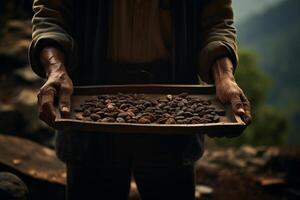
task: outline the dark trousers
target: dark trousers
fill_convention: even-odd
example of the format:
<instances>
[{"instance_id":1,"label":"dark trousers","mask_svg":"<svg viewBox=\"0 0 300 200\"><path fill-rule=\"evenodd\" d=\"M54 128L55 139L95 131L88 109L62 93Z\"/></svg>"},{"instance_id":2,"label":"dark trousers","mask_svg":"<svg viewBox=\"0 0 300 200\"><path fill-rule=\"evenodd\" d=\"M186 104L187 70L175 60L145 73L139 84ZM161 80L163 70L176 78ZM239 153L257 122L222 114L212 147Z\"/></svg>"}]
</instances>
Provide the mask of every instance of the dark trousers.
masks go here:
<instances>
[{"instance_id":1,"label":"dark trousers","mask_svg":"<svg viewBox=\"0 0 300 200\"><path fill-rule=\"evenodd\" d=\"M96 158L99 160L103 160L103 162L81 162L67 163L67 200L101 199L106 200L124 200L128 198L131 176L133 175L136 181L138 188L142 200L164 200L168 199L177 200L194 200L194 169L193 165L184 165L182 161L182 153L185 147L185 141L187 137L180 135L173 136L159 135L112 135L110 141L110 148L109 155L104 155L103 152L99 152L99 156L105 156L107 160Z\"/></svg>"}]
</instances>

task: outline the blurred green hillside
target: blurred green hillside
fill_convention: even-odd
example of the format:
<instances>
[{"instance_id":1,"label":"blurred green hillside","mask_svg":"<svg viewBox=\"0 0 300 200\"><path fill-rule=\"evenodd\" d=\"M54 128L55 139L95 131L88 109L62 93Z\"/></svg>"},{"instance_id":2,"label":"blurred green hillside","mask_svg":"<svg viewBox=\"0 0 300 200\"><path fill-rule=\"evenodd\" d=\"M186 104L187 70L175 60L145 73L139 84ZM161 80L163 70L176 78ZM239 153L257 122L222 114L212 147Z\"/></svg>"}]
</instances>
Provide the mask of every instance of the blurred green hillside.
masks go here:
<instances>
[{"instance_id":1,"label":"blurred green hillside","mask_svg":"<svg viewBox=\"0 0 300 200\"><path fill-rule=\"evenodd\" d=\"M298 58L300 58L300 39L299 35L300 31L300 0L286 0L259 14L248 19L237 25L239 40L239 46L244 49L250 50L251 52L255 52L258 57L258 65L262 67L265 72L270 76L273 81L273 86L268 99L269 103L279 109L281 115L288 114L291 127L289 131L289 136L288 140L290 144L300 144L300 135L298 134L300 115L300 107L299 103L300 93L299 84L300 86L300 72Z\"/></svg>"},{"instance_id":2,"label":"blurred green hillside","mask_svg":"<svg viewBox=\"0 0 300 200\"><path fill-rule=\"evenodd\" d=\"M270 7L276 5L285 0L233 0L233 7L235 11L235 19L236 19L238 23L243 21L250 17L259 13L263 12Z\"/></svg>"}]
</instances>

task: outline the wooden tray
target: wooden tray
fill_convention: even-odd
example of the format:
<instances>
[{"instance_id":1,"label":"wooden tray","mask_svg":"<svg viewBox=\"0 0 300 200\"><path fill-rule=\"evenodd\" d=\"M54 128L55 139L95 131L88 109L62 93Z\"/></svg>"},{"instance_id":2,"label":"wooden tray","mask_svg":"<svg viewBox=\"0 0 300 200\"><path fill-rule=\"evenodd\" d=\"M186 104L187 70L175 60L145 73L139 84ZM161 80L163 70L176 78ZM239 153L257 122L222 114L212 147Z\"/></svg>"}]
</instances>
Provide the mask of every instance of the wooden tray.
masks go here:
<instances>
[{"instance_id":1,"label":"wooden tray","mask_svg":"<svg viewBox=\"0 0 300 200\"><path fill-rule=\"evenodd\" d=\"M240 135L246 127L245 123L241 119L240 117L234 114L230 106L223 106L217 99L215 95L215 87L211 85L146 85L108 85L104 86L92 86L74 87L74 93L71 100L72 104L71 111L69 115L63 118L58 110L54 126L54 128L61 130L67 130L82 131L98 133L100 132L128 134L132 133L147 134L206 134L211 137L235 137ZM225 117L220 117L220 122L216 123L196 124L174 124L170 125L162 124L143 124L121 123L101 123L97 122L76 120L74 117L74 112L73 108L77 107L84 102L84 99L102 94L133 93L142 93L151 95L178 94L183 92L187 92L191 95L202 96L200 97L210 99L214 105L219 108L223 108L226 112Z\"/></svg>"}]
</instances>

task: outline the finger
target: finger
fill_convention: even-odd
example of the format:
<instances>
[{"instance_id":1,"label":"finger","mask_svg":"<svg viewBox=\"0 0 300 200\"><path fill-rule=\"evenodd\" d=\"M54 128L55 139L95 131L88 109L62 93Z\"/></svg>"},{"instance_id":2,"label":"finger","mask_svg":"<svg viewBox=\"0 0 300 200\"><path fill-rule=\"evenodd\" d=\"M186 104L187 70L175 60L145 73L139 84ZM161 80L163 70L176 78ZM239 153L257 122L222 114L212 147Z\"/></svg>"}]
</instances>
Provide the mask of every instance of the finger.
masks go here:
<instances>
[{"instance_id":1,"label":"finger","mask_svg":"<svg viewBox=\"0 0 300 200\"><path fill-rule=\"evenodd\" d=\"M241 100L239 95L236 95L232 97L230 101L232 106L233 112L240 116L244 115L245 111L244 112L243 104Z\"/></svg>"},{"instance_id":2,"label":"finger","mask_svg":"<svg viewBox=\"0 0 300 200\"><path fill-rule=\"evenodd\" d=\"M243 105L245 112L245 114L243 116L243 120L248 126L251 123L252 119L251 112L251 108L250 103L244 94L242 92L241 99L243 103Z\"/></svg>"},{"instance_id":3,"label":"finger","mask_svg":"<svg viewBox=\"0 0 300 200\"><path fill-rule=\"evenodd\" d=\"M48 88L46 88L42 89L38 96L39 111L39 115L40 119L44 121L48 124L51 125L54 121L56 116L55 112L54 101L56 93L56 91L54 88L50 87Z\"/></svg>"},{"instance_id":4,"label":"finger","mask_svg":"<svg viewBox=\"0 0 300 200\"><path fill-rule=\"evenodd\" d=\"M66 113L70 112L71 100L71 96L73 91L72 90L70 87L66 87L62 86L60 89L59 102L60 111L63 113Z\"/></svg>"}]
</instances>

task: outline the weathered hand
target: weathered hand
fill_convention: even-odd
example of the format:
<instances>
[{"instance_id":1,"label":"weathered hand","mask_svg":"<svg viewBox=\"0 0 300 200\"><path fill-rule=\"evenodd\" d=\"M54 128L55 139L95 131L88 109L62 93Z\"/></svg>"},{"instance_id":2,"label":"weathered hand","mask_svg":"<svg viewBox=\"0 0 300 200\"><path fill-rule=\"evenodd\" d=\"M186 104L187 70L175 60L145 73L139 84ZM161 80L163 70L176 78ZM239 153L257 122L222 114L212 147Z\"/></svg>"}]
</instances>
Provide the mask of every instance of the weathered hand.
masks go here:
<instances>
[{"instance_id":1,"label":"weathered hand","mask_svg":"<svg viewBox=\"0 0 300 200\"><path fill-rule=\"evenodd\" d=\"M217 96L222 103L225 104L231 104L234 112L238 115L242 117L243 121L247 124L250 124L252 119L251 116L251 111L250 104L247 98L242 90L238 85L235 80L233 74L233 69L231 61L227 58L222 58L217 61L213 67L213 70L216 88L216 92Z\"/></svg>"},{"instance_id":2,"label":"weathered hand","mask_svg":"<svg viewBox=\"0 0 300 200\"><path fill-rule=\"evenodd\" d=\"M72 82L65 69L64 65L64 61L63 54L59 50L52 48L45 48L41 53L41 62L46 72L47 77L47 81L41 88L38 94L38 107L39 115L40 119L46 122L47 124L52 125L54 122L56 116L55 113L55 103L57 99L58 101L59 107L62 114L67 114L70 110L70 102L71 96L73 92L73 86Z\"/></svg>"}]
</instances>

